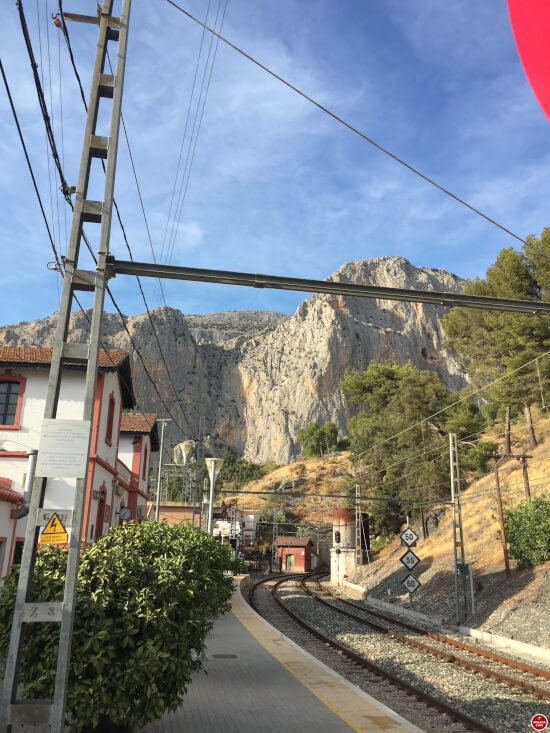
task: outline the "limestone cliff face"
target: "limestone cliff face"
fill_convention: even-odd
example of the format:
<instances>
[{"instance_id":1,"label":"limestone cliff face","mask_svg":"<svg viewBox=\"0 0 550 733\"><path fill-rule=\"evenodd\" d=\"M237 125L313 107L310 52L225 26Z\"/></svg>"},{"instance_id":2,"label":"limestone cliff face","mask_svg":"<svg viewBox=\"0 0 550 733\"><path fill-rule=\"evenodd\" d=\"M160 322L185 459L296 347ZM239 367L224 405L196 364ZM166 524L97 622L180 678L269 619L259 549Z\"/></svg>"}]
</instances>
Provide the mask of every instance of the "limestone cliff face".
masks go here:
<instances>
[{"instance_id":1,"label":"limestone cliff face","mask_svg":"<svg viewBox=\"0 0 550 733\"><path fill-rule=\"evenodd\" d=\"M345 298L318 294L305 299L293 316L255 311L184 317L178 309L160 308L152 314L161 347L173 379L169 381L147 313L126 319L128 327L164 400L186 433L182 436L171 427L173 442L196 435L200 416L206 417L205 431L211 435L213 448L229 447L249 460L287 462L300 453L296 440L297 431L315 420L322 424L330 419L344 435L347 418L358 411L337 388L346 368L365 369L370 361L393 360L436 371L448 386L457 390L467 379L455 356L443 346L444 336L439 322L446 309L438 306L361 298ZM347 263L328 279L411 289L461 292L462 280L447 271L415 267L402 257L388 257ZM8 345L51 345L55 316L39 321L0 328L0 343ZM133 352L133 370L136 392L143 410L153 410L164 416L166 411L147 379L139 356ZM106 314L103 341L107 348L132 348L118 316ZM84 340L87 323L82 314L74 314L74 325Z\"/></svg>"}]
</instances>

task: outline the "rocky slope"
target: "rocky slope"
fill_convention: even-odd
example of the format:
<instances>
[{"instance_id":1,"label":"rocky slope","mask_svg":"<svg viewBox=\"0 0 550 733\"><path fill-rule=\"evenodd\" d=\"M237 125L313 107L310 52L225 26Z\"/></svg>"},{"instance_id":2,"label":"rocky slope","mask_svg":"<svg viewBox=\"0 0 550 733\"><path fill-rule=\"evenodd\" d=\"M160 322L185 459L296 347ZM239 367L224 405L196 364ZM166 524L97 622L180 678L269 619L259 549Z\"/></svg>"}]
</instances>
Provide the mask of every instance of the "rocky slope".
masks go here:
<instances>
[{"instance_id":1,"label":"rocky slope","mask_svg":"<svg viewBox=\"0 0 550 733\"><path fill-rule=\"evenodd\" d=\"M316 420L322 423L332 420L344 434L347 419L357 411L337 388L346 368L365 369L370 361L393 360L435 370L450 388L457 389L465 383L465 375L455 356L444 347L440 320L446 308L430 305L316 294L306 299L291 317L271 312L249 311L184 317L179 310L163 307L152 313L158 344L148 314L125 317L126 324L162 397L183 430L183 435L172 422L168 439L174 442L197 435L200 415L205 417L205 431L212 436L212 446L220 451L228 447L254 461L290 462L300 451L295 439L299 429ZM414 267L403 257L386 257L347 263L328 279L391 287L460 292L463 280L444 270ZM147 378L144 367L117 315L106 313L103 334L104 347L131 349L136 390L142 410L154 410L165 416L166 411ZM55 315L42 320L0 328L0 343L7 345L52 345ZM88 323L82 312L73 314L74 340L85 340ZM168 378L161 354L161 348L173 379Z\"/></svg>"}]
</instances>

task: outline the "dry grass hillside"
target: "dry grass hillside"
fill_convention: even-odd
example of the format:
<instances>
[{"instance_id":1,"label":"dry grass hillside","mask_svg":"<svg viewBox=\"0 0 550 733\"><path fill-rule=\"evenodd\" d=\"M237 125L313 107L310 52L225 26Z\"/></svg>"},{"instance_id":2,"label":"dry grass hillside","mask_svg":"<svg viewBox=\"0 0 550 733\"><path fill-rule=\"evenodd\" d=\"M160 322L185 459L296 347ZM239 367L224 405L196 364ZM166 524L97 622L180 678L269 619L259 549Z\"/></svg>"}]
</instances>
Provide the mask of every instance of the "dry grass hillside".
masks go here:
<instances>
[{"instance_id":1,"label":"dry grass hillside","mask_svg":"<svg viewBox=\"0 0 550 733\"><path fill-rule=\"evenodd\" d=\"M472 564L476 588L477 613L468 619L468 624L550 648L550 563L531 570L517 571L515 560L510 560L512 571L509 582L505 579L503 553L500 537L494 472L491 465L487 475L469 480L462 494L462 512L466 560ZM240 507L248 509L261 508L262 492L280 490L288 514L305 523L316 525L332 522L332 509L343 505L341 479L352 469L348 453L338 456L300 461L277 469L262 479L246 485L247 493L236 494L234 498ZM426 515L435 509L436 521L430 523L430 536L424 539L419 523L415 528L421 538L415 550L421 561L415 572L422 584L414 597L415 609L452 620L454 613L454 585L451 510L443 504L433 508L426 506ZM373 595L408 607L410 600L401 583L407 573L399 559L404 552L397 537L373 552L368 563L348 579L368 588ZM527 462L531 495L550 494L550 419L533 410L533 418L538 446L530 451L524 418L512 423L512 453L526 453L532 456ZM525 498L525 489L521 461L507 458L498 464L503 503L511 507ZM499 422L483 438L499 443L499 453L504 451L501 435L504 426Z\"/></svg>"},{"instance_id":2,"label":"dry grass hillside","mask_svg":"<svg viewBox=\"0 0 550 733\"><path fill-rule=\"evenodd\" d=\"M489 474L477 480L469 481L461 496L464 543L467 558L477 570L500 568L503 564L503 548L498 534L500 526L497 508L495 475L492 469ZM512 429L511 449L513 453L525 453L532 456L528 461L528 477L532 497L550 491L550 419L534 415L536 437L539 444L534 450L530 450L526 428L523 420L517 422ZM419 544L419 551L424 556L434 559L451 557L453 553L451 511L449 507L438 519L439 523L437 530ZM499 464L499 476L503 502L509 506L514 506L525 498L524 482L521 461L513 459L502 460ZM487 431L486 439L501 443L498 450L503 451L502 438L494 436L503 428L499 423L493 431ZM378 559L382 561L391 554L394 545L400 542L396 540L380 551Z\"/></svg>"},{"instance_id":3,"label":"dry grass hillside","mask_svg":"<svg viewBox=\"0 0 550 733\"><path fill-rule=\"evenodd\" d=\"M343 492L339 486L344 476L350 469L349 453L315 459L304 459L292 464L278 468L263 478L246 485L246 492L227 497L226 502L236 501L239 507L251 510L261 508L264 499L272 499L274 495L262 494L262 492L279 490L282 484L294 482L295 487L289 486L281 491L281 497L284 501L285 507L293 515L306 523L316 525L332 522L332 510L342 505L343 499L330 498ZM301 496L305 492L306 496Z\"/></svg>"},{"instance_id":4,"label":"dry grass hillside","mask_svg":"<svg viewBox=\"0 0 550 733\"><path fill-rule=\"evenodd\" d=\"M511 574L509 581L505 578L503 548L499 534L500 526L497 507L495 477L492 473L470 482L462 493L462 513L466 561L472 563L476 592L476 612L466 624L550 648L550 561L534 569L518 570L515 561L510 558ZM442 616L450 620L454 617L454 583L451 509L446 507L439 515L437 528L426 539L422 538L420 525L415 527L421 539L413 550L421 560L414 572L423 585L414 595L415 608L429 614ZM371 556L371 561L349 579L364 586L376 596L407 607L410 602L401 582L406 573L399 559L404 551L397 537ZM550 494L550 419L534 415L536 435L539 445L530 451L524 421L517 421L512 432L512 452L533 455L528 461L528 473L531 495ZM514 506L526 497L521 462L508 458L499 463L499 476L503 500L508 506ZM489 432L486 438L491 439L503 426L496 426L492 436Z\"/></svg>"}]
</instances>

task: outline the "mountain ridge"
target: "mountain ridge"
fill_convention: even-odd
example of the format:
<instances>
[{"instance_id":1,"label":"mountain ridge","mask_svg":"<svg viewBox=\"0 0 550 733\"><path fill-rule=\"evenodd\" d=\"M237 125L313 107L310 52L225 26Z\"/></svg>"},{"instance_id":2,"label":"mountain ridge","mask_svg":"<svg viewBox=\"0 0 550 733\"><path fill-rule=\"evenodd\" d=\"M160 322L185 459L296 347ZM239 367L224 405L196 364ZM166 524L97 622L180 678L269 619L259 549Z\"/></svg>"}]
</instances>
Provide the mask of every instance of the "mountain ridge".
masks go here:
<instances>
[{"instance_id":1,"label":"mountain ridge","mask_svg":"<svg viewBox=\"0 0 550 733\"><path fill-rule=\"evenodd\" d=\"M252 461L286 463L298 457L297 431L311 422L334 422L344 435L347 419L362 409L350 403L337 386L346 369L365 369L370 361L395 361L435 370L450 389L460 389L468 379L455 356L445 347L441 318L448 308L428 304L315 294L306 298L291 316L273 311L233 311L185 316L177 309L165 306L144 314L125 317L126 325L158 389L182 429L171 423L167 438L172 443L197 436L200 418L205 417L204 431L210 435L209 448L217 454L228 448ZM416 267L402 257L385 257L344 264L327 279L409 289L462 292L464 280L442 269ZM141 361L117 315L105 313L101 344L108 348L123 348L131 350L134 381L142 410L166 413L150 385ZM0 327L0 344L45 346L53 344L56 314L42 320ZM72 340L86 341L89 324L82 312L74 312L71 318ZM173 379L168 379L157 341L157 336ZM155 324L156 337L150 322Z\"/></svg>"}]
</instances>

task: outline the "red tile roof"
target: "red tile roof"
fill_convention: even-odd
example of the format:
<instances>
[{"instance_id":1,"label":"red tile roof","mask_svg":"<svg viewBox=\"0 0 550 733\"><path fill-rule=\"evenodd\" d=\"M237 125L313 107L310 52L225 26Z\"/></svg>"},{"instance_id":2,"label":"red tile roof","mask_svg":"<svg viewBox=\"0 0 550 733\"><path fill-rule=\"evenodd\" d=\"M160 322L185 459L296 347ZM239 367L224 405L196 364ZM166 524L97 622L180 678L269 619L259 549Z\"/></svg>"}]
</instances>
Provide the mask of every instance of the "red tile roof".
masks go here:
<instances>
[{"instance_id":1,"label":"red tile roof","mask_svg":"<svg viewBox=\"0 0 550 733\"><path fill-rule=\"evenodd\" d=\"M120 432L141 433L150 433L156 424L157 414L152 414L121 413Z\"/></svg>"},{"instance_id":2,"label":"red tile roof","mask_svg":"<svg viewBox=\"0 0 550 733\"><path fill-rule=\"evenodd\" d=\"M311 538L291 537L279 536L277 539L277 546L282 547L306 547L309 543L313 544Z\"/></svg>"},{"instance_id":3,"label":"red tile roof","mask_svg":"<svg viewBox=\"0 0 550 733\"><path fill-rule=\"evenodd\" d=\"M11 490L12 481L8 478L0 477L0 501L4 501L10 503L17 504L22 502L23 498L22 494L15 491Z\"/></svg>"},{"instance_id":4,"label":"red tile roof","mask_svg":"<svg viewBox=\"0 0 550 733\"><path fill-rule=\"evenodd\" d=\"M41 365L49 365L51 362L53 349L48 347L21 347L0 346L0 363L34 364ZM116 369L129 355L128 350L100 350L99 357L99 368L112 369Z\"/></svg>"}]
</instances>

